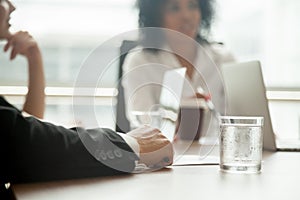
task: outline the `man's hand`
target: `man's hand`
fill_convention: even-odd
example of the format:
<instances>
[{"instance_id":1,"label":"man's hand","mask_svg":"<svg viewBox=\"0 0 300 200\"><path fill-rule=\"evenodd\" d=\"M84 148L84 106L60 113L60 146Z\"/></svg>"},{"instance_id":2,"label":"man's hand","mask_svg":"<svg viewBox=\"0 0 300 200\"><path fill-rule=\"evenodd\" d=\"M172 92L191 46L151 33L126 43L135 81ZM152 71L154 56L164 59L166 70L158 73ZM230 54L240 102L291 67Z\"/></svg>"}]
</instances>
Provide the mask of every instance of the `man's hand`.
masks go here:
<instances>
[{"instance_id":1,"label":"man's hand","mask_svg":"<svg viewBox=\"0 0 300 200\"><path fill-rule=\"evenodd\" d=\"M20 31L16 33L11 35L10 36L7 40L7 44L4 47L4 51L7 52L9 48L13 49L11 50L10 59L12 60L19 54L24 56L28 58L33 54L34 54L37 49L38 51L38 46L36 42L28 32Z\"/></svg>"},{"instance_id":2,"label":"man's hand","mask_svg":"<svg viewBox=\"0 0 300 200\"><path fill-rule=\"evenodd\" d=\"M146 164L148 167L157 169L169 165L171 165L173 161L173 153L174 155L173 147L170 141L164 136L162 134L158 129L147 126L142 127L134 130L126 134L133 137L137 140L137 141L140 146L140 163Z\"/></svg>"}]
</instances>

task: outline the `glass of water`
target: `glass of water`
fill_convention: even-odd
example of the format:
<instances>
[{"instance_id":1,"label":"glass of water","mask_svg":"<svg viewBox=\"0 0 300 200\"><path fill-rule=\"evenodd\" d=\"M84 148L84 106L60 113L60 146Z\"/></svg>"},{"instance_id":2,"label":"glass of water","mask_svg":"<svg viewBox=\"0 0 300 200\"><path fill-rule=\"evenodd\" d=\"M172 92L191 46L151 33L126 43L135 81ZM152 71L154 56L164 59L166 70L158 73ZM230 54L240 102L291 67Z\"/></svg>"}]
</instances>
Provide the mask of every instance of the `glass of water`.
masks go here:
<instances>
[{"instance_id":1,"label":"glass of water","mask_svg":"<svg viewBox=\"0 0 300 200\"><path fill-rule=\"evenodd\" d=\"M264 118L262 117L250 117L228 116L221 116L220 119L220 170L228 172L253 173L259 173L261 170L262 151L263 137L262 133Z\"/></svg>"}]
</instances>

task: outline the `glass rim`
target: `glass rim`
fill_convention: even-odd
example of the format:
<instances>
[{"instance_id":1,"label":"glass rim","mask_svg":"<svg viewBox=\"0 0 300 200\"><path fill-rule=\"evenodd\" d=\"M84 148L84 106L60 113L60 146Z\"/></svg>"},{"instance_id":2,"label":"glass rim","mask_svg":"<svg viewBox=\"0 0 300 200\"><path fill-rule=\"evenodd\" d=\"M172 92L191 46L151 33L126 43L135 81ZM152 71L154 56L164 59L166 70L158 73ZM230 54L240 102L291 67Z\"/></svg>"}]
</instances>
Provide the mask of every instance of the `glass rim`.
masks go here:
<instances>
[{"instance_id":1,"label":"glass rim","mask_svg":"<svg viewBox=\"0 0 300 200\"><path fill-rule=\"evenodd\" d=\"M261 116L219 116L220 119L231 119L229 118L236 119L262 119L265 117Z\"/></svg>"},{"instance_id":2,"label":"glass rim","mask_svg":"<svg viewBox=\"0 0 300 200\"><path fill-rule=\"evenodd\" d=\"M221 126L254 126L258 127L259 126L263 126L264 122L264 117L262 116L220 116L219 118L219 122Z\"/></svg>"}]
</instances>

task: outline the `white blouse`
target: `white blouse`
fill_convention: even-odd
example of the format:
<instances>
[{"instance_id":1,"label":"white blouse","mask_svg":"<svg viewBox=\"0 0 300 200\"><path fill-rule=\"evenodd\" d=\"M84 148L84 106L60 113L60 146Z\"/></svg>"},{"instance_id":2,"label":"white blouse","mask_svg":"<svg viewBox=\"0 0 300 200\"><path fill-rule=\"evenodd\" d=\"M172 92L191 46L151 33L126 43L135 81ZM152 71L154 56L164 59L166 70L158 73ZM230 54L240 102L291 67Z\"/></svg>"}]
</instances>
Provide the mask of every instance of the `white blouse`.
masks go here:
<instances>
[{"instance_id":1,"label":"white blouse","mask_svg":"<svg viewBox=\"0 0 300 200\"><path fill-rule=\"evenodd\" d=\"M126 111L127 118L131 121L133 120L132 111L148 111L155 105L159 104L159 100L164 72L168 70L182 67L175 55L167 51L161 51L153 52L148 50L144 50L140 45L129 52L123 64L123 72L122 83L124 88ZM186 81L183 88L182 98L194 96L200 86L206 93L211 95L213 103L219 112L224 113L225 105L225 95L220 68L222 64L235 61L233 57L221 44L212 44L208 45L203 45L197 49L197 59L193 64L195 68L192 78L186 77Z\"/></svg>"}]
</instances>

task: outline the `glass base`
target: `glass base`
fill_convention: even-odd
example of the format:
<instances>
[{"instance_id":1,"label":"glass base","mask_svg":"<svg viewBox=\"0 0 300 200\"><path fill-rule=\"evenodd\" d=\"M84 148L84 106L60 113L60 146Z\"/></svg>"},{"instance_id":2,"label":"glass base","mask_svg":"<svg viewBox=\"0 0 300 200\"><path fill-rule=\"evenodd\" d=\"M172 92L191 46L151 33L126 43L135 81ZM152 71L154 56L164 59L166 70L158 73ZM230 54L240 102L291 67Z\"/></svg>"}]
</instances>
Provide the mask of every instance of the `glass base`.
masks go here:
<instances>
[{"instance_id":1,"label":"glass base","mask_svg":"<svg viewBox=\"0 0 300 200\"><path fill-rule=\"evenodd\" d=\"M220 166L221 170L225 172L236 173L260 173L261 171L261 164L251 164L253 165L245 164L239 164L235 163L233 164L220 164Z\"/></svg>"}]
</instances>

